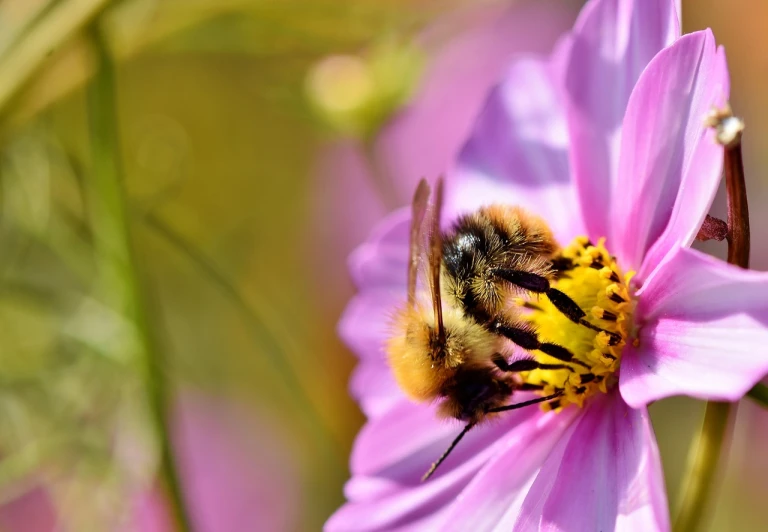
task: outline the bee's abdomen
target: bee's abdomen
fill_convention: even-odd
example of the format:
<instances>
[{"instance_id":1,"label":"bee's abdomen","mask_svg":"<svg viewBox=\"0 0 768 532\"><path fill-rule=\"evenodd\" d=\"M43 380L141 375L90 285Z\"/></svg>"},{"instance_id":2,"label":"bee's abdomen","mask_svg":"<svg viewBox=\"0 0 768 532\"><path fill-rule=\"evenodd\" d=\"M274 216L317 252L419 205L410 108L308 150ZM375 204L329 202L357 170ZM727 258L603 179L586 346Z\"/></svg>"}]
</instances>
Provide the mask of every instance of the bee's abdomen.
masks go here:
<instances>
[{"instance_id":1,"label":"bee's abdomen","mask_svg":"<svg viewBox=\"0 0 768 532\"><path fill-rule=\"evenodd\" d=\"M497 376L492 369L483 368L458 371L452 379L446 381L442 390L442 395L447 399L441 404L440 411L443 416L455 418L467 422L477 422L484 417L488 409L505 403L512 394L513 389L509 377Z\"/></svg>"}]
</instances>

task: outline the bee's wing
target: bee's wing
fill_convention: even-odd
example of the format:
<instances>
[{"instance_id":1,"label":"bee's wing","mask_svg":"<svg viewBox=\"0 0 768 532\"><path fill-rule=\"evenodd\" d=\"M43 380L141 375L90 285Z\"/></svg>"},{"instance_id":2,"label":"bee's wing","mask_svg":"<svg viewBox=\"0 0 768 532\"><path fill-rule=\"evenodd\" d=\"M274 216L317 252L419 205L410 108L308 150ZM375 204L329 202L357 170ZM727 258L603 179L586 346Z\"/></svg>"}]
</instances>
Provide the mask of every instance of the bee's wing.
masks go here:
<instances>
[{"instance_id":1,"label":"bee's wing","mask_svg":"<svg viewBox=\"0 0 768 532\"><path fill-rule=\"evenodd\" d=\"M417 281L417 276L422 256L424 255L424 221L428 208L428 203L430 192L430 188L426 179L422 179L419 183L413 198L412 207L412 213L410 233L410 243L408 267L408 303L411 307L415 304Z\"/></svg>"},{"instance_id":2,"label":"bee's wing","mask_svg":"<svg viewBox=\"0 0 768 532\"><path fill-rule=\"evenodd\" d=\"M412 216L410 238L410 250L408 278L408 302L410 306L415 305L418 272L423 256L427 258L426 264L428 269L425 276L430 290L439 342L444 342L445 338L443 322L440 285L440 276L442 257L442 242L440 228L440 221L443 197L443 179L439 178L436 185L435 197L433 205L428 205L430 189L425 179L421 180L415 192L412 207Z\"/></svg>"},{"instance_id":3,"label":"bee's wing","mask_svg":"<svg viewBox=\"0 0 768 532\"><path fill-rule=\"evenodd\" d=\"M438 345L442 345L445 340L445 333L443 323L440 284L440 279L442 256L442 241L440 227L440 223L443 199L443 177L437 179L434 204L430 212L430 216L426 223L429 231L428 256L430 286L436 325L438 336Z\"/></svg>"}]
</instances>

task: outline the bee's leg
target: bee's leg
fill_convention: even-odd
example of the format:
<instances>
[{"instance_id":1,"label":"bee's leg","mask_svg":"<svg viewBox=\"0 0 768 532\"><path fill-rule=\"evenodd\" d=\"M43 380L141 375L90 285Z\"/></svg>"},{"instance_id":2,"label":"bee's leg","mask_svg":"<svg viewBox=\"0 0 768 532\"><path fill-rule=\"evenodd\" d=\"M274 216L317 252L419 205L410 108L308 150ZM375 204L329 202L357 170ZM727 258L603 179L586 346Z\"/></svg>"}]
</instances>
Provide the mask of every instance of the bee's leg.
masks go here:
<instances>
[{"instance_id":1,"label":"bee's leg","mask_svg":"<svg viewBox=\"0 0 768 532\"><path fill-rule=\"evenodd\" d=\"M493 361L497 367L503 371L510 372L515 372L530 371L536 369L556 370L563 369L572 370L572 368L565 364L549 364L541 363L533 359L520 359L509 363L502 355L498 354L493 359Z\"/></svg>"},{"instance_id":2,"label":"bee's leg","mask_svg":"<svg viewBox=\"0 0 768 532\"><path fill-rule=\"evenodd\" d=\"M600 382L602 379L602 377L597 376L592 373L583 373L578 375L580 379L580 384L586 384L593 381Z\"/></svg>"},{"instance_id":3,"label":"bee's leg","mask_svg":"<svg viewBox=\"0 0 768 532\"><path fill-rule=\"evenodd\" d=\"M586 319L586 312L580 308L576 302L563 292L551 287L547 278L534 273L511 269L497 268L492 271L495 276L531 292L545 294L556 308L565 316L573 322L599 332L604 332L610 336L612 344L620 342L620 337L614 333L607 331L592 324Z\"/></svg>"},{"instance_id":4,"label":"bee's leg","mask_svg":"<svg viewBox=\"0 0 768 532\"><path fill-rule=\"evenodd\" d=\"M517 391L542 391L547 387L543 384L523 383L516 386L515 389Z\"/></svg>"},{"instance_id":5,"label":"bee's leg","mask_svg":"<svg viewBox=\"0 0 768 532\"><path fill-rule=\"evenodd\" d=\"M495 276L500 278L525 290L540 294L545 294L559 311L572 321L578 324L587 315L576 302L563 292L551 287L549 279L540 275L526 271L502 268L497 268L492 271Z\"/></svg>"},{"instance_id":6,"label":"bee's leg","mask_svg":"<svg viewBox=\"0 0 768 532\"><path fill-rule=\"evenodd\" d=\"M539 397L531 400L504 406L498 407L493 408L486 410L486 413L493 413L517 409L525 407L531 405L543 402L550 401L559 397L564 393L561 389L555 393L548 396Z\"/></svg>"},{"instance_id":7,"label":"bee's leg","mask_svg":"<svg viewBox=\"0 0 768 532\"><path fill-rule=\"evenodd\" d=\"M522 327L509 324L499 319L490 324L490 329L507 338L524 349L531 351L538 350L566 363L577 364L589 369L588 365L574 357L573 353L566 348L557 344L544 342L540 342L535 331Z\"/></svg>"},{"instance_id":8,"label":"bee's leg","mask_svg":"<svg viewBox=\"0 0 768 532\"><path fill-rule=\"evenodd\" d=\"M546 293L550 288L550 281L545 277L528 271L505 268L494 268L491 273L495 276L528 291L536 293Z\"/></svg>"},{"instance_id":9,"label":"bee's leg","mask_svg":"<svg viewBox=\"0 0 768 532\"><path fill-rule=\"evenodd\" d=\"M551 260L552 269L553 269L555 273L555 277L559 278L566 277L568 271L572 270L575 266L573 262L570 258L562 257L556 257Z\"/></svg>"}]
</instances>

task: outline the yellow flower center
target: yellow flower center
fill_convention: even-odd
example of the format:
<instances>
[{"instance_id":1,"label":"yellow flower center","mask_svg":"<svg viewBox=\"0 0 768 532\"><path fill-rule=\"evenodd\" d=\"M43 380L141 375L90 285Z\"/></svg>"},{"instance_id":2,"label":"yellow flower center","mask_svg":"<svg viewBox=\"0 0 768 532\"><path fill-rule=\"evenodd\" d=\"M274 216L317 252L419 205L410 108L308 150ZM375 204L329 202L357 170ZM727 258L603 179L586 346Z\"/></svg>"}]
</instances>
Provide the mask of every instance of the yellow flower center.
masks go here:
<instances>
[{"instance_id":1,"label":"yellow flower center","mask_svg":"<svg viewBox=\"0 0 768 532\"><path fill-rule=\"evenodd\" d=\"M587 314L585 318L594 328L573 322L561 312L544 296L535 301L521 300L517 302L530 310L524 316L536 329L540 338L567 348L578 362L568 364L569 369L546 370L538 369L520 374L524 383L543 387L542 395L550 395L562 389L563 394L558 400L543 404L544 409L559 409L570 404L583 406L585 399L597 393L605 393L616 384L623 348L633 335L632 318L635 305L628 284L635 272L623 274L616 262L604 246L604 237L595 246L585 237L577 237L560 255L559 260L572 264L572 269L566 269L553 286L571 297ZM537 351L534 356L540 363L563 364L559 360Z\"/></svg>"}]
</instances>

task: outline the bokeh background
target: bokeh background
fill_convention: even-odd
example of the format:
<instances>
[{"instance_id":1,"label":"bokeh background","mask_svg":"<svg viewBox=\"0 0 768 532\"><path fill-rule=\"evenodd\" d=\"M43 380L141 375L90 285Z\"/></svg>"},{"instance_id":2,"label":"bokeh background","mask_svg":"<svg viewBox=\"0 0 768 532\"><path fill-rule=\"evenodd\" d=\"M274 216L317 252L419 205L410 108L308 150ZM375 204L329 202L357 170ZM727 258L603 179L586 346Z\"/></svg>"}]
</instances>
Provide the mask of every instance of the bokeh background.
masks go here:
<instances>
[{"instance_id":1,"label":"bokeh background","mask_svg":"<svg viewBox=\"0 0 768 532\"><path fill-rule=\"evenodd\" d=\"M346 392L355 357L339 342L334 328L353 289L346 272L346 257L386 212L406 204L417 179L447 170L486 93L515 53L547 53L557 36L570 26L582 2L567 0L46 0L0 0L0 529L11 531L171 531L173 526L157 474L161 455L152 415L153 403L167 406L167 425L196 531L316 530L342 501L349 451L364 418ZM768 270L768 177L768 53L768 4L762 0L685 0L683 30L711 27L728 52L734 109L747 123L744 150L753 226L752 267ZM730 451L706 519L710 530L765 530L768 526L768 414L745 402L739 406ZM701 422L702 403L675 397L651 407L674 509L690 440ZM702 248L722 256L725 244L709 243ZM711 214L724 217L724 198L720 196Z\"/></svg>"}]
</instances>

